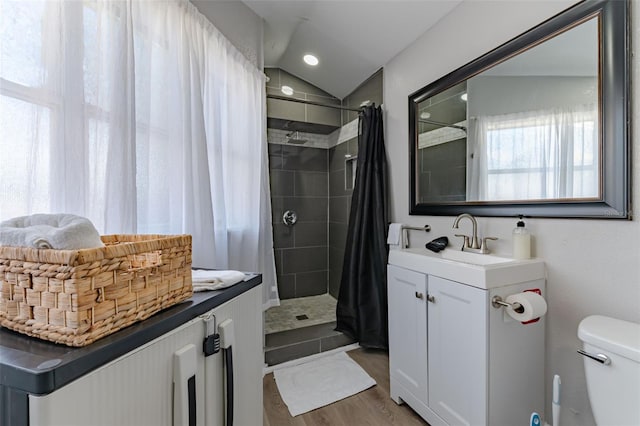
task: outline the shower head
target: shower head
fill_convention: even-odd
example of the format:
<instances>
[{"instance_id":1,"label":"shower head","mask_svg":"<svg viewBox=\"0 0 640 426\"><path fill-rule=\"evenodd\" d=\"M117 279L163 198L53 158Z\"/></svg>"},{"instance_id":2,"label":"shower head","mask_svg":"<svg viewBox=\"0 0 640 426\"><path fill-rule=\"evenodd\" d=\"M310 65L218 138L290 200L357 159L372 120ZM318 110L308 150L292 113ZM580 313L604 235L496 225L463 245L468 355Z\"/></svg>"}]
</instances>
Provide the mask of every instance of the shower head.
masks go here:
<instances>
[{"instance_id":1,"label":"shower head","mask_svg":"<svg viewBox=\"0 0 640 426\"><path fill-rule=\"evenodd\" d=\"M287 134L287 138L286 143L292 144L299 145L305 144L307 141L307 139L301 139L299 133L300 132L297 131Z\"/></svg>"}]
</instances>

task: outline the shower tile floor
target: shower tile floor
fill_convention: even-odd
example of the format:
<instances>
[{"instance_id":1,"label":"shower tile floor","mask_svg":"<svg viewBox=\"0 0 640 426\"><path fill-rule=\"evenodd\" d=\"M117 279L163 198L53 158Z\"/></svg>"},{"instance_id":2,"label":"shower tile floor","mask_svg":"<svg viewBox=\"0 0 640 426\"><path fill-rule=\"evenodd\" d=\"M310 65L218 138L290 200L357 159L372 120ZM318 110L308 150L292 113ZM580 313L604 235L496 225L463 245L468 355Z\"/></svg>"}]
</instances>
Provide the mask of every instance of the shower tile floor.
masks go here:
<instances>
[{"instance_id":1,"label":"shower tile floor","mask_svg":"<svg viewBox=\"0 0 640 426\"><path fill-rule=\"evenodd\" d=\"M321 295L281 300L280 306L270 308L266 311L265 320L265 334L268 334L326 323L335 322L336 318L335 314L337 301L330 294L323 294Z\"/></svg>"}]
</instances>

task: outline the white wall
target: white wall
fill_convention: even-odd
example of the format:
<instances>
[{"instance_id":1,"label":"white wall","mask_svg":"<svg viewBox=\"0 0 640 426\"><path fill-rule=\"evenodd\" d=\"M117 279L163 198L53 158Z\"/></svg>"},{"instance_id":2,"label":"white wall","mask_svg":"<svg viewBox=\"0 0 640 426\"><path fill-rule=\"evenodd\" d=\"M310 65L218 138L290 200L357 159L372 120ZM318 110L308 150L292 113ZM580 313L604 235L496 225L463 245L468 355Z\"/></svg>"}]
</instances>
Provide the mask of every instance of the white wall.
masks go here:
<instances>
[{"instance_id":1,"label":"white wall","mask_svg":"<svg viewBox=\"0 0 640 426\"><path fill-rule=\"evenodd\" d=\"M467 117L489 116L520 112L527 112L541 110L550 110L554 108L567 108L572 109L582 105L597 105L597 77L540 76L477 76L468 80L467 89L468 98L467 105Z\"/></svg>"},{"instance_id":2,"label":"white wall","mask_svg":"<svg viewBox=\"0 0 640 426\"><path fill-rule=\"evenodd\" d=\"M562 426L585 426L594 424L587 396L582 360L575 352L580 345L575 332L581 319L591 314L604 314L640 323L640 216L632 221L549 219L528 219L527 224L534 236L534 255L545 259L547 267L547 295L549 310L546 319L546 372L546 410L550 418L551 379L554 373L562 377ZM412 246L418 246L433 238L445 235L458 245L451 229L454 217L408 216L408 95L433 81L525 31L576 2L571 0L509 2L476 0L464 2L409 47L384 66L384 97L386 142L389 160L391 217L393 221L416 225L431 224L432 232L426 235L411 232ZM479 218L479 235L500 237L493 246L495 252L511 254L511 232L517 220L510 218ZM632 143L634 208L640 212L640 141L635 136ZM634 83L632 95L632 135L640 135L640 85ZM632 45L636 54L640 43L640 24L632 28ZM632 8L633 23L640 23L640 7L633 1ZM631 77L634 82L640 81L637 61L633 60Z\"/></svg>"},{"instance_id":3,"label":"white wall","mask_svg":"<svg viewBox=\"0 0 640 426\"><path fill-rule=\"evenodd\" d=\"M206 16L223 35L259 69L263 69L263 21L257 14L242 2L237 0L191 0L191 3L195 5L202 14Z\"/></svg>"}]
</instances>

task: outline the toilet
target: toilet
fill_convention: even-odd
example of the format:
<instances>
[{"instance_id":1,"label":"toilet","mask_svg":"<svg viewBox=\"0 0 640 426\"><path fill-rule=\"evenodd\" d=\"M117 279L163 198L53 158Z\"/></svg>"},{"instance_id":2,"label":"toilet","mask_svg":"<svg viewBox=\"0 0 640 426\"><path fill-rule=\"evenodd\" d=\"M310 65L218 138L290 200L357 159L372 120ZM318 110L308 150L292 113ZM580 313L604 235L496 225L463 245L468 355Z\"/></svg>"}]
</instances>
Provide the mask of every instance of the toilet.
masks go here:
<instances>
[{"instance_id":1,"label":"toilet","mask_svg":"<svg viewBox=\"0 0 640 426\"><path fill-rule=\"evenodd\" d=\"M595 420L599 426L640 426L640 324L597 315L587 317L580 322L578 329L578 336L583 343L583 349L579 352L583 355L588 394Z\"/></svg>"}]
</instances>

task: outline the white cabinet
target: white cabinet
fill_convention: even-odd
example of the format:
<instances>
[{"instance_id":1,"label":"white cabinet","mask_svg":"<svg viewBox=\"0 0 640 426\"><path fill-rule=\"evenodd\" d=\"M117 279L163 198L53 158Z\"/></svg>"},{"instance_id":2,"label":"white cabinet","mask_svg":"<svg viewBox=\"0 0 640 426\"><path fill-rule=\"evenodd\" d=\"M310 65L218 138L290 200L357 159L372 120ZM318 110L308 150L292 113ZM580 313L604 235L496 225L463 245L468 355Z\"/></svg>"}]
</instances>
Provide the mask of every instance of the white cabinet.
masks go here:
<instances>
[{"instance_id":1,"label":"white cabinet","mask_svg":"<svg viewBox=\"0 0 640 426\"><path fill-rule=\"evenodd\" d=\"M504 298L508 295L535 288L544 291L544 278L511 283L495 288L479 288L444 277L390 264L388 270L390 389L392 399L398 403L405 402L433 426L442 425L475 425L508 426L528 423L532 410L544 415L544 321L524 325L512 319L504 313L504 309L491 307L491 298L498 295Z\"/></svg>"},{"instance_id":2,"label":"white cabinet","mask_svg":"<svg viewBox=\"0 0 640 426\"><path fill-rule=\"evenodd\" d=\"M389 287L394 289L388 293L389 313L394 312L389 317L389 354L392 367L389 375L394 379L392 386L397 383L421 400L427 400L427 377L428 371L426 367L427 351L427 342L426 275L392 266L388 266ZM390 393L394 396L394 388Z\"/></svg>"},{"instance_id":3,"label":"white cabinet","mask_svg":"<svg viewBox=\"0 0 640 426\"><path fill-rule=\"evenodd\" d=\"M195 376L195 424L199 426L225 425L225 380L222 351L207 357L203 355L203 341L205 333L205 322L199 317L99 368L47 395L41 396L29 395L29 419L31 425L100 425L104 426L119 425L152 426L191 424L175 418L177 406L176 390L176 367L175 354L190 350L193 356L186 361L187 371ZM213 309L218 325L228 319L232 319L234 328L233 359L234 385L234 425L262 425L262 329L261 286L257 286ZM183 409L190 410L188 402Z\"/></svg>"},{"instance_id":4,"label":"white cabinet","mask_svg":"<svg viewBox=\"0 0 640 426\"><path fill-rule=\"evenodd\" d=\"M472 287L434 276L429 276L428 341L429 399L429 407L449 425L465 424L479 425L484 423L486 418L486 404L483 399L486 394L487 372L487 291Z\"/></svg>"}]
</instances>

